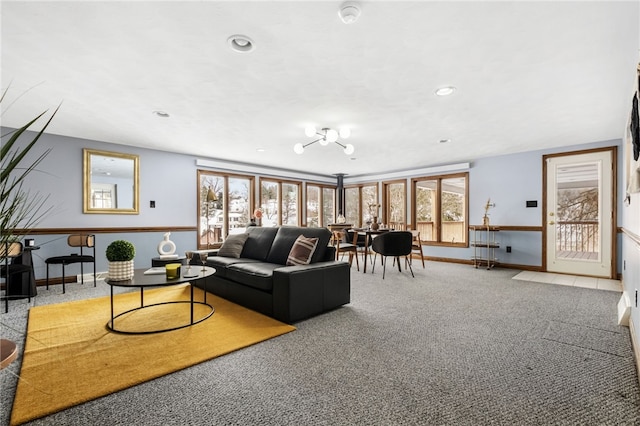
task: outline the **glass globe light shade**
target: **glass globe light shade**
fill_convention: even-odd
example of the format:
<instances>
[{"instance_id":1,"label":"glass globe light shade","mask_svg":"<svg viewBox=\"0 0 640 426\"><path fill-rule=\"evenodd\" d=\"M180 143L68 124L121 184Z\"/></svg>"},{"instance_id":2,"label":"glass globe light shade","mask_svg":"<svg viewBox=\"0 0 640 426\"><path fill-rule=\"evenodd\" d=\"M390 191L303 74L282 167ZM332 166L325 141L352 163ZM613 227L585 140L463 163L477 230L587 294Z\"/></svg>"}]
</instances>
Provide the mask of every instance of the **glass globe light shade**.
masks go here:
<instances>
[{"instance_id":1,"label":"glass globe light shade","mask_svg":"<svg viewBox=\"0 0 640 426\"><path fill-rule=\"evenodd\" d=\"M295 144L293 149L296 154L302 154L304 151L304 146L300 143L296 143L298 144Z\"/></svg>"},{"instance_id":2,"label":"glass globe light shade","mask_svg":"<svg viewBox=\"0 0 640 426\"><path fill-rule=\"evenodd\" d=\"M326 134L322 139L319 140L320 145L325 146L327 146L329 142L327 139L327 138Z\"/></svg>"},{"instance_id":3,"label":"glass globe light shade","mask_svg":"<svg viewBox=\"0 0 640 426\"><path fill-rule=\"evenodd\" d=\"M336 142L338 139L338 133L336 130L330 129L328 129L326 134L326 138L328 142Z\"/></svg>"},{"instance_id":4,"label":"glass globe light shade","mask_svg":"<svg viewBox=\"0 0 640 426\"><path fill-rule=\"evenodd\" d=\"M344 147L344 152L346 155L350 155L354 153L354 146L351 144L346 144L345 149Z\"/></svg>"},{"instance_id":5,"label":"glass globe light shade","mask_svg":"<svg viewBox=\"0 0 640 426\"><path fill-rule=\"evenodd\" d=\"M307 126L305 129L305 135L308 137L312 137L316 135L316 128L313 126Z\"/></svg>"},{"instance_id":6,"label":"glass globe light shade","mask_svg":"<svg viewBox=\"0 0 640 426\"><path fill-rule=\"evenodd\" d=\"M351 132L349 128L342 128L339 130L339 134L341 138L345 139L350 137Z\"/></svg>"}]
</instances>

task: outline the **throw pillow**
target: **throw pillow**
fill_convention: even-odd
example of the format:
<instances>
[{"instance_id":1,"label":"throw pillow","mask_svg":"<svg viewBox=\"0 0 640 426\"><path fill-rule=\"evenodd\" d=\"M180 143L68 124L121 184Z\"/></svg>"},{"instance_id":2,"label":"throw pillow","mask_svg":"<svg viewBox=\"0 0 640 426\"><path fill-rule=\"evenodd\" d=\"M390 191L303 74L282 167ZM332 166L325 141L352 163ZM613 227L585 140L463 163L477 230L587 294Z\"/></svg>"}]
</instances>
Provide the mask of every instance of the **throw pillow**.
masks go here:
<instances>
[{"instance_id":1,"label":"throw pillow","mask_svg":"<svg viewBox=\"0 0 640 426\"><path fill-rule=\"evenodd\" d=\"M296 240L288 256L286 264L287 266L300 265L305 265L310 263L312 256L316 249L319 238L307 238L303 235L300 235Z\"/></svg>"},{"instance_id":2,"label":"throw pillow","mask_svg":"<svg viewBox=\"0 0 640 426\"><path fill-rule=\"evenodd\" d=\"M250 235L248 233L244 233L240 234L229 235L226 239L221 247L218 252L218 256L236 258L240 258L244 245Z\"/></svg>"}]
</instances>

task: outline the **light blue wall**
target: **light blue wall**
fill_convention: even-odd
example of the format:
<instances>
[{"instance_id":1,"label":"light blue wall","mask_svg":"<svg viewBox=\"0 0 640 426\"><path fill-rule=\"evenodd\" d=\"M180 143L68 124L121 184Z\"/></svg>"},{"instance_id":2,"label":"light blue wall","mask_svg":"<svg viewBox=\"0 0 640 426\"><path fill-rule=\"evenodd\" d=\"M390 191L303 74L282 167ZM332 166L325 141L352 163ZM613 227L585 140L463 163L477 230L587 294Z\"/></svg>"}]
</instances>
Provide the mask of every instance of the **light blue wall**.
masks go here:
<instances>
[{"instance_id":1,"label":"light blue wall","mask_svg":"<svg viewBox=\"0 0 640 426\"><path fill-rule=\"evenodd\" d=\"M542 173L543 169L542 160L543 155L556 153L614 146L618 147L618 165L622 160L620 139L554 149L542 150L479 159L472 162L469 171L469 224L480 225L484 214L484 207L489 197L495 205L490 211L490 223L499 226L542 226L542 206L543 202ZM499 231L498 238L501 246L495 254L499 261L507 264L540 267L542 263L542 231ZM444 247L428 247L426 251L429 256L469 260L473 255L473 248L463 249ZM622 199L622 170L618 167L618 206ZM537 200L537 208L526 208L526 200ZM617 273L621 271L621 257L618 258ZM512 246L512 253L506 253L506 246ZM469 241L473 241L473 236L470 232ZM622 217L618 210L618 219ZM619 236L618 246L621 240Z\"/></svg>"},{"instance_id":2,"label":"light blue wall","mask_svg":"<svg viewBox=\"0 0 640 426\"><path fill-rule=\"evenodd\" d=\"M41 228L125 228L166 227L166 233L177 227L195 227L197 222L196 204L197 182L195 158L190 156L54 135L43 135L30 155L31 160L47 149L52 150L25 183L28 187L50 197L48 203L53 208L36 227ZM140 155L140 215L83 214L83 148L134 154ZM136 248L135 266L139 268L150 267L152 257L158 256L157 245L162 239L164 232L142 232L125 234L109 233L96 235L97 272L108 270L108 264L103 252L110 242L117 239L126 239L132 242ZM66 235L32 235L40 249L33 252L35 273L38 280L46 277L46 271L44 261L47 257L78 252L67 245ZM170 235L180 253L196 247L197 240L196 231L174 232ZM80 274L79 265L72 265L67 268L67 275ZM52 278L61 276L60 266L53 266L50 271ZM151 199L156 202L156 208L149 208ZM2 129L3 134L8 130Z\"/></svg>"},{"instance_id":3,"label":"light blue wall","mask_svg":"<svg viewBox=\"0 0 640 426\"><path fill-rule=\"evenodd\" d=\"M39 153L50 147L50 152L36 172L31 175L27 181L29 186L44 194L50 194L50 201L54 208L38 226L43 228L130 227L184 226L196 226L196 192L197 185L195 157L159 151L53 135L44 135L37 144L33 154ZM83 214L83 148L111 151L140 155L140 215ZM156 200L156 209L149 208L149 200Z\"/></svg>"},{"instance_id":4,"label":"light blue wall","mask_svg":"<svg viewBox=\"0 0 640 426\"><path fill-rule=\"evenodd\" d=\"M29 186L49 195L54 208L37 227L41 228L72 228L165 227L168 232L174 227L196 226L197 174L196 158L191 156L52 135L45 135L37 145L39 150L52 148L51 152L28 181ZM618 140L586 144L562 149L544 150L479 159L472 162L469 171L469 210L470 224L480 224L488 197L496 206L490 210L491 223L500 226L542 226L542 155L551 153L621 145ZM82 214L82 152L83 148L130 153L140 155L140 215ZM542 265L541 253L542 235L537 231L501 231L499 235L501 246L496 255L505 264L538 267ZM136 256L136 267L150 267L150 258L157 255L156 247L163 234L156 232L127 234L126 238L133 242L138 252ZM70 251L61 235L36 236L36 243L43 247L35 253L39 259ZM429 256L468 261L473 255L473 248L457 248L429 246L426 251ZM196 231L173 233L172 238L180 251L196 248ZM119 234L100 234L97 238L100 271L105 271L107 263L104 257L104 247ZM36 259L36 274L38 278L44 277L44 265ZM539 205L535 208L526 208L526 200L535 200ZM156 201L156 208L149 208L149 200ZM507 245L512 247L511 254L504 251ZM618 268L620 273L622 261L620 257ZM619 166L620 181L623 172ZM624 191L620 189L619 201Z\"/></svg>"}]
</instances>

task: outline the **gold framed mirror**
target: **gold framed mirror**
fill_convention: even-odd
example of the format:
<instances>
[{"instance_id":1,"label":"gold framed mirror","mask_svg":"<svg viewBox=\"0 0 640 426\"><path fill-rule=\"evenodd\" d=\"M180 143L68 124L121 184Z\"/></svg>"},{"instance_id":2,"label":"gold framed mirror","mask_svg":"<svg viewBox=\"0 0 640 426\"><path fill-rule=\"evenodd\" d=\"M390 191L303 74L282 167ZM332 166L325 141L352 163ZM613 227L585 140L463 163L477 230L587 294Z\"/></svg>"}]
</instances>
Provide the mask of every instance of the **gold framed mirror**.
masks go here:
<instances>
[{"instance_id":1,"label":"gold framed mirror","mask_svg":"<svg viewBox=\"0 0 640 426\"><path fill-rule=\"evenodd\" d=\"M83 167L84 176L83 187L83 213L109 214L139 214L139 156L136 155L87 149L83 149L84 158Z\"/></svg>"}]
</instances>

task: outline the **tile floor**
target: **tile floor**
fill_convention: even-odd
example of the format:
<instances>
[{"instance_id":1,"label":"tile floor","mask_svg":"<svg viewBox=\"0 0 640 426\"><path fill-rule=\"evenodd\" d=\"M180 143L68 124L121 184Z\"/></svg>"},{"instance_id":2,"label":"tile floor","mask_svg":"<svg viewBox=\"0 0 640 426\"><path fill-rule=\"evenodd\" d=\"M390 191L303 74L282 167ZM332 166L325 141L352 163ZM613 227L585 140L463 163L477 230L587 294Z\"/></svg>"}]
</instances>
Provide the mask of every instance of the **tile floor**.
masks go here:
<instances>
[{"instance_id":1,"label":"tile floor","mask_svg":"<svg viewBox=\"0 0 640 426\"><path fill-rule=\"evenodd\" d=\"M570 286L581 287L604 290L622 292L622 286L620 280L615 280L599 278L567 275L562 274L528 271L522 271L522 272L513 277L513 279L519 280Z\"/></svg>"}]
</instances>

